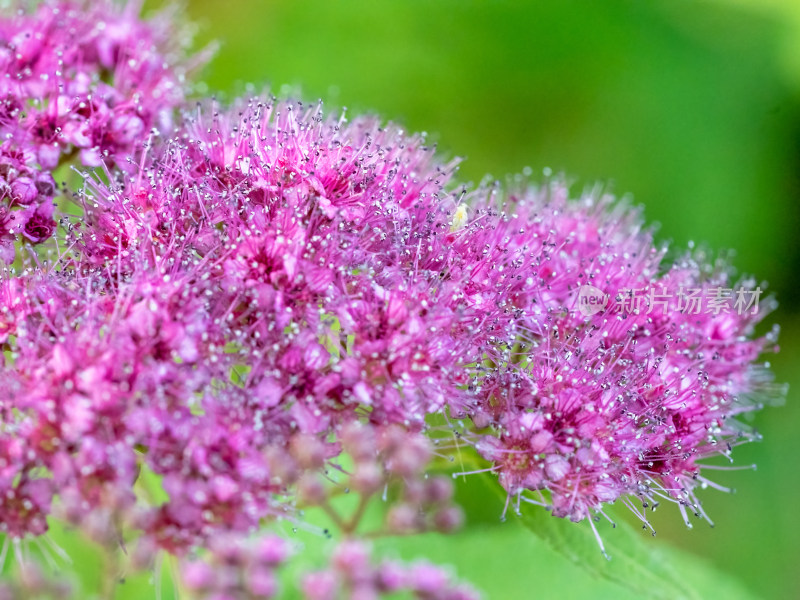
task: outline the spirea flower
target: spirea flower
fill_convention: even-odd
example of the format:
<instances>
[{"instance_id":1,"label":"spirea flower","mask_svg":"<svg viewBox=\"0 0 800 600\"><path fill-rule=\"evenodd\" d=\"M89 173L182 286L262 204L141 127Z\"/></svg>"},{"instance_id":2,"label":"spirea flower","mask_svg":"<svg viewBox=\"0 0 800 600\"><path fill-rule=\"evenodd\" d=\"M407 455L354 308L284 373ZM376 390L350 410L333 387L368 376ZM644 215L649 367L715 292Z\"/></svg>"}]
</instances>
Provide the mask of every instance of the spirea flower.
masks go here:
<instances>
[{"instance_id":1,"label":"spirea flower","mask_svg":"<svg viewBox=\"0 0 800 600\"><path fill-rule=\"evenodd\" d=\"M359 119L350 124L323 118L319 107L307 108L297 103L251 103L241 116L204 114L189 119L184 136L170 142L151 166L115 189L95 181L83 202L87 220L76 229L74 267L83 273L117 270L119 277L159 263L166 273L189 271L210 286L207 302L212 311L219 311L217 351L231 344L227 359L251 368L243 388L291 411L294 427L319 434L354 416L356 409L368 407L372 422L421 426L426 415L442 409L448 396L464 397L465 372L453 369L465 355L477 356L452 305L438 305L432 280L441 281L450 226L449 199L443 188L454 165L437 165L419 137L407 137L393 127L382 128L372 119Z\"/></svg>"},{"instance_id":2,"label":"spirea flower","mask_svg":"<svg viewBox=\"0 0 800 600\"><path fill-rule=\"evenodd\" d=\"M302 588L306 600L334 600L338 598L367 599L389 597L404 592L411 597L423 600L475 600L478 594L466 586L454 584L450 575L444 569L424 562L408 565L388 561L378 564L373 563L369 546L361 542L346 541L335 549L329 569L306 574L303 579Z\"/></svg>"},{"instance_id":3,"label":"spirea flower","mask_svg":"<svg viewBox=\"0 0 800 600\"><path fill-rule=\"evenodd\" d=\"M443 410L478 427L464 435L491 464L510 496L546 504L558 515L580 520L606 503L633 493L652 503L662 496L699 509L692 489L703 482L697 461L750 435L730 417L757 405L748 399L769 391L762 368L748 366L773 342L751 337L761 313L620 311L623 290L731 287L724 267L706 268L703 257L687 255L669 267L635 213L594 192L572 202L560 181L507 194L494 189L474 192L470 219L459 197L445 187L453 165L439 166L419 139L359 118L351 124L323 118L319 108L271 101L251 104L225 115L207 111L186 117L182 134L156 149L137 174L111 186L91 179L83 203L87 218L72 231L77 253L64 259L69 271L93 282L101 321L78 331L97 345L94 331L109 329L101 344L132 357L110 360L101 348L86 352L114 365L130 364L134 377L108 398L147 397L147 412L164 402L164 419L142 419L153 440L134 442L146 447L201 443L205 453L230 434L218 438L216 420L208 434L173 439L174 413L198 406L206 422L219 404L248 440L232 457L261 436L283 430L324 437L364 415L372 424L424 428L425 417ZM616 294L607 311L587 316L575 310L575 295L583 285L599 286ZM335 445L321 451L317 467L338 452ZM31 369L28 381L41 385L46 375ZM22 356L15 365L16 378L29 369ZM162 514L163 525L176 532L172 517ZM549 498L532 499L527 492L548 492ZM75 362L85 371L90 357Z\"/></svg>"},{"instance_id":4,"label":"spirea flower","mask_svg":"<svg viewBox=\"0 0 800 600\"><path fill-rule=\"evenodd\" d=\"M0 69L4 69L0 120L0 258L11 264L20 241L44 245L18 259L24 268L0 270L0 531L15 541L47 533L48 519L57 516L111 552L135 540L131 569L148 569L162 550L180 557L182 583L198 597L272 597L279 593L279 569L290 553L279 539L254 534L275 521L310 528L305 511L319 511L335 525L342 538L328 565L298 582L308 598L370 597L402 590L422 598L473 598L437 566L374 561L358 530L369 501L387 503L373 535L453 532L464 519L443 469L467 446L507 493L506 507L540 503L558 517L581 521L618 499L648 523L641 509L667 499L705 516L694 492L710 484L701 462L757 435L736 418L780 393L759 357L775 348L776 330L760 338L754 330L769 307L756 303L762 288L696 250L673 258L655 243L636 210L595 189L572 199L563 180L486 185L470 192L453 180L458 161L442 162L422 137L369 117L327 117L320 106L272 98L240 100L227 107L205 101L189 110L168 22L142 23L129 6L47 3L0 21ZM52 168L77 153L85 184L68 199L70 211L56 212ZM360 498L351 511L336 504L347 493ZM181 107L173 131L167 122L174 107Z\"/></svg>"},{"instance_id":5,"label":"spirea flower","mask_svg":"<svg viewBox=\"0 0 800 600\"><path fill-rule=\"evenodd\" d=\"M34 4L14 4L0 20L0 134L3 138L0 161L0 258L13 262L13 239L22 237L35 244L49 238L54 228L52 199L55 188L49 172L76 154L81 165L92 166L115 162L123 167L143 137L154 128L167 131L172 120L171 112L185 98L184 72L194 64L182 59L180 41L183 37L164 14L147 23L138 19L138 5L134 1L123 5L109 1L93 2L55 0Z\"/></svg>"},{"instance_id":6,"label":"spirea flower","mask_svg":"<svg viewBox=\"0 0 800 600\"><path fill-rule=\"evenodd\" d=\"M40 171L32 166L34 161L30 150L17 147L10 141L5 141L0 146L0 260L8 264L13 263L16 253L14 245L17 239L23 239L33 244L38 244L51 236L55 228L53 197L55 193L55 183L50 173Z\"/></svg>"},{"instance_id":7,"label":"spirea flower","mask_svg":"<svg viewBox=\"0 0 800 600\"><path fill-rule=\"evenodd\" d=\"M722 262L710 266L702 253L687 254L668 264L637 216L608 197L591 192L578 201L569 201L564 185L555 182L540 188L507 193L501 200L492 197L463 235L483 271L470 282L477 294L491 295L500 310L493 311L494 342L475 378L476 396L469 413L476 424L491 429L476 442L479 452L490 461L508 495L530 500L527 491L558 515L581 521L592 510L625 495L639 496L647 506L666 498L702 512L693 490L708 484L697 461L716 454L730 455L731 446L756 435L734 417L781 393L764 367L756 362L761 353L774 348L776 330L761 339L753 335L754 327L766 312L722 310L656 307L649 292L672 293L680 301L680 291L691 289L717 299L723 290L755 288L754 281L735 282ZM584 285L608 291L612 299L605 311L588 315L578 310L577 297ZM625 304L634 291L646 300L638 305Z\"/></svg>"},{"instance_id":8,"label":"spirea flower","mask_svg":"<svg viewBox=\"0 0 800 600\"><path fill-rule=\"evenodd\" d=\"M196 558L186 560L181 570L185 586L199 598L269 598L276 597L278 586L274 570L287 560L289 551L286 547L286 542L276 537L265 537L261 539L244 542L238 538L221 536L211 542L209 557L204 560Z\"/></svg>"}]
</instances>

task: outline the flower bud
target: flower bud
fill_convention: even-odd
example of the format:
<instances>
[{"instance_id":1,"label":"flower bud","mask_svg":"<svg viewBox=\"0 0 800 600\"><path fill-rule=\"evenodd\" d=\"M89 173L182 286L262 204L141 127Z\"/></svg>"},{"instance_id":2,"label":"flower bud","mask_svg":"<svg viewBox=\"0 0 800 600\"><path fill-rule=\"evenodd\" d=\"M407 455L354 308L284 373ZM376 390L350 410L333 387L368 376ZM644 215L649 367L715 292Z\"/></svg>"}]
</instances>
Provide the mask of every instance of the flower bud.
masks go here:
<instances>
[{"instance_id":1,"label":"flower bud","mask_svg":"<svg viewBox=\"0 0 800 600\"><path fill-rule=\"evenodd\" d=\"M344 427L341 433L341 441L343 449L352 457L354 461L359 462L374 460L377 452L375 437L372 431L366 426L358 422L351 422Z\"/></svg>"},{"instance_id":2,"label":"flower bud","mask_svg":"<svg viewBox=\"0 0 800 600\"><path fill-rule=\"evenodd\" d=\"M217 581L214 570L209 565L202 561L196 560L197 561L183 562L181 570L181 575L185 586L190 590L196 592L200 592L209 591L215 587Z\"/></svg>"},{"instance_id":3,"label":"flower bud","mask_svg":"<svg viewBox=\"0 0 800 600\"><path fill-rule=\"evenodd\" d=\"M23 176L16 179L11 183L11 190L12 200L18 204L27 206L34 202L38 194L35 182L31 178Z\"/></svg>"},{"instance_id":4,"label":"flower bud","mask_svg":"<svg viewBox=\"0 0 800 600\"><path fill-rule=\"evenodd\" d=\"M290 451L291 455L303 469L318 469L323 466L326 457L325 444L315 436L308 434L297 434L292 437L290 444Z\"/></svg>"},{"instance_id":5,"label":"flower bud","mask_svg":"<svg viewBox=\"0 0 800 600\"><path fill-rule=\"evenodd\" d=\"M383 471L375 462L370 462L356 465L355 471L350 480L350 487L366 496L374 493L384 485L385 479Z\"/></svg>"},{"instance_id":6,"label":"flower bud","mask_svg":"<svg viewBox=\"0 0 800 600\"><path fill-rule=\"evenodd\" d=\"M308 600L336 600L339 587L339 583L335 573L331 571L321 571L307 574L303 577L302 584L302 590Z\"/></svg>"},{"instance_id":7,"label":"flower bud","mask_svg":"<svg viewBox=\"0 0 800 600\"><path fill-rule=\"evenodd\" d=\"M306 473L299 481L297 485L297 495L298 501L301 505L312 506L316 506L325 502L327 498L327 491L325 486L317 474L311 473Z\"/></svg>"},{"instance_id":8,"label":"flower bud","mask_svg":"<svg viewBox=\"0 0 800 600\"><path fill-rule=\"evenodd\" d=\"M278 591L278 584L275 576L271 571L263 569L252 569L245 574L247 588L250 593L259 598L271 597Z\"/></svg>"},{"instance_id":9,"label":"flower bud","mask_svg":"<svg viewBox=\"0 0 800 600\"><path fill-rule=\"evenodd\" d=\"M418 510L413 506L406 503L397 504L390 508L386 520L388 529L395 533L409 533L420 529L421 521L421 516Z\"/></svg>"},{"instance_id":10,"label":"flower bud","mask_svg":"<svg viewBox=\"0 0 800 600\"><path fill-rule=\"evenodd\" d=\"M443 504L449 502L453 495L453 484L450 478L442 476L436 476L428 479L425 484L426 501L431 504Z\"/></svg>"},{"instance_id":11,"label":"flower bud","mask_svg":"<svg viewBox=\"0 0 800 600\"><path fill-rule=\"evenodd\" d=\"M332 565L339 571L344 574L349 581L358 581L368 575L370 571L370 566L369 562L370 556L369 548L364 543L352 540L344 540L336 549L332 558Z\"/></svg>"},{"instance_id":12,"label":"flower bud","mask_svg":"<svg viewBox=\"0 0 800 600\"><path fill-rule=\"evenodd\" d=\"M433 523L437 531L444 533L451 533L457 530L462 526L464 520L463 511L458 507L453 506L441 509L436 512L433 517Z\"/></svg>"}]
</instances>

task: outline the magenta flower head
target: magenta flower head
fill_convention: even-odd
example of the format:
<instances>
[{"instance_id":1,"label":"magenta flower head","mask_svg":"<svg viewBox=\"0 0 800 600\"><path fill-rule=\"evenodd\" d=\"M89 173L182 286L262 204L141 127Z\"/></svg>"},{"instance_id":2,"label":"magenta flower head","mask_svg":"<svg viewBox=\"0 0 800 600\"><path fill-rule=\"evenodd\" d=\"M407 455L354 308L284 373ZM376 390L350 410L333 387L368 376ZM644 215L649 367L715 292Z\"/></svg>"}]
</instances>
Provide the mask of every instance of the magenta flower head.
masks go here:
<instances>
[{"instance_id":1,"label":"magenta flower head","mask_svg":"<svg viewBox=\"0 0 800 600\"><path fill-rule=\"evenodd\" d=\"M442 190L454 165L437 165L419 137L407 137L393 127L381 128L373 119L359 119L350 124L322 117L321 108L271 100L218 116L207 110L189 120L184 136L168 143L161 156L119 190L93 182L85 201L87 221L77 229L75 267L86 273L121 269L124 274L156 264L169 265L169 270L192 270L210 286L209 311L220 315L218 348L236 344L235 362L252 365L244 389L290 411L295 427L320 434L368 406L373 422L422 425L426 415L441 410L448 395L463 397L464 374L457 368L471 343L461 334L451 306L433 302L444 263L444 248L450 229L451 198Z\"/></svg>"},{"instance_id":2,"label":"magenta flower head","mask_svg":"<svg viewBox=\"0 0 800 600\"><path fill-rule=\"evenodd\" d=\"M16 147L10 139L0 144L0 260L7 264L12 263L16 254L14 245L17 238L24 239L35 244L49 238L55 229L53 197L55 193L55 184L49 172L41 171L34 167L33 152L29 149Z\"/></svg>"},{"instance_id":3,"label":"magenta flower head","mask_svg":"<svg viewBox=\"0 0 800 600\"><path fill-rule=\"evenodd\" d=\"M732 281L724 264L708 268L702 255L687 255L669 266L634 212L595 192L573 202L560 181L514 193L476 192L469 210L444 188L451 167L431 165L419 141L359 119L352 124L324 119L318 109L295 104L253 102L230 115L189 117L184 137L171 142L161 157L120 191L97 184L85 203L89 226L76 239L80 269L135 268L135 255L178 269L200 270L213 291L207 305L218 336L217 349L234 343L237 362L252 366L243 384L244 392L290 412L290 426L313 434L334 431L364 409L373 423L421 427L423 418L445 408L490 434L468 434L511 496L548 505L556 515L580 520L606 503L631 494L652 505L663 497L700 511L693 489L706 483L697 461L752 436L734 417L778 392L755 360L774 345L774 335L754 339L753 328L766 311L751 281ZM582 306L588 289L600 294L597 304Z\"/></svg>"},{"instance_id":4,"label":"magenta flower head","mask_svg":"<svg viewBox=\"0 0 800 600\"><path fill-rule=\"evenodd\" d=\"M140 21L136 2L124 6L110 1L92 2L63 2L54 0L35 4L19 3L0 19L0 133L4 139L0 155L0 258L13 260L13 239L20 238L36 244L50 237L55 226L51 211L55 187L49 172L76 155L83 166L97 166L114 162L123 167L139 143L154 127L165 132L171 128L172 111L185 97L184 72L195 64L181 58L181 34L175 31L171 21L164 14L149 22Z\"/></svg>"},{"instance_id":5,"label":"magenta flower head","mask_svg":"<svg viewBox=\"0 0 800 600\"><path fill-rule=\"evenodd\" d=\"M162 551L175 556L180 587L198 598L280 597L285 563L303 553L297 529L317 535L327 558L293 583L306 598L374 598L400 592L422 599L475 598L441 566L376 559L366 538L455 531L467 517L455 503L450 462L466 457L497 478L509 505L540 504L557 516L580 522L619 500L649 525L643 509L666 499L705 517L695 491L716 484L707 478L703 461L757 435L736 417L782 394L759 357L776 349L776 330L760 338L754 330L772 304L757 284L697 251L670 260L631 207L595 190L573 200L562 180L489 186L470 192L453 181L458 161L440 162L423 137L368 117L327 116L320 106L270 97L186 108L182 71L192 65L178 56L168 20L139 21L133 5L45 2L0 20L0 96L0 258L23 269L0 269L0 531L16 550L24 538L44 536L57 518L119 557L109 576L157 568ZM77 155L85 184L70 197L80 215L58 212L52 170ZM43 252L15 253L19 241L42 245ZM23 576L10 593L32 593Z\"/></svg>"},{"instance_id":6,"label":"magenta flower head","mask_svg":"<svg viewBox=\"0 0 800 600\"><path fill-rule=\"evenodd\" d=\"M543 186L499 195L487 191L489 199L463 231L459 245L481 266L470 280L473 298L493 297L495 303L490 312L494 335L487 348L488 365L475 370L475 403L468 411L475 424L490 431L476 442L477 450L490 461L509 497L547 506L555 515L580 520L620 497L640 516L630 497L636 497L645 507L666 499L703 514L694 490L714 484L701 474L701 459L720 454L729 456L732 447L757 435L734 417L782 394L782 387L773 385L767 368L756 361L763 352L775 350L776 330L764 337L754 336L754 329L772 303L757 304L761 291L751 279L734 280L722 261L710 266L704 253L688 253L669 265L663 249L656 248L635 212L594 191L575 201L568 200L566 187L557 180Z\"/></svg>"}]
</instances>

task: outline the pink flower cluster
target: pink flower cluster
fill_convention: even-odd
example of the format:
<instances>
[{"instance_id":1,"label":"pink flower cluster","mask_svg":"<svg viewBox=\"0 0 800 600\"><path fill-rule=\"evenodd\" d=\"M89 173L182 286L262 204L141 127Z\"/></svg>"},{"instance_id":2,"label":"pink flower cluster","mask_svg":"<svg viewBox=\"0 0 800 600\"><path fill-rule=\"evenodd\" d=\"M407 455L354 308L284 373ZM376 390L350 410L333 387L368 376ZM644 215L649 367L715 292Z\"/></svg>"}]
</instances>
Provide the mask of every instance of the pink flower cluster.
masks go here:
<instances>
[{"instance_id":1,"label":"pink flower cluster","mask_svg":"<svg viewBox=\"0 0 800 600\"><path fill-rule=\"evenodd\" d=\"M32 168L33 160L29 150L14 147L9 140L0 144L0 260L9 263L13 262L15 256L14 241L18 236L34 244L44 241L51 236L55 227L53 198L55 191L55 183L50 173Z\"/></svg>"},{"instance_id":2,"label":"pink flower cluster","mask_svg":"<svg viewBox=\"0 0 800 600\"><path fill-rule=\"evenodd\" d=\"M701 253L687 254L669 266L635 215L609 198L590 193L576 204L566 199L566 190L557 184L539 190L510 194L498 209L487 209L470 229L477 238L470 243L493 257L493 264L481 284L485 290L494 290L502 316L493 321L500 340L487 355L492 366L477 369L475 406L468 412L475 423L491 430L477 441L478 451L492 464L508 494L550 507L556 515L580 521L609 501L637 495L647 507L667 498L702 514L694 489L709 482L700 474L700 459L719 454L729 456L731 447L756 435L734 417L781 393L781 388L771 384L768 370L756 361L763 352L775 349L776 330L761 339L752 334L763 314L673 312L665 314L643 310L588 315L572 310L581 285L591 285L605 289L633 289L655 281L656 287L710 289L731 286L729 270L724 264L709 266Z\"/></svg>"},{"instance_id":3,"label":"pink flower cluster","mask_svg":"<svg viewBox=\"0 0 800 600\"><path fill-rule=\"evenodd\" d=\"M186 556L208 547L207 563L185 559L186 584L208 597L266 597L275 593L274 571L286 556L261 561L262 547L239 546L243 538L274 520L302 521L302 507L319 507L346 536L329 569L309 576L303 585L309 598L333 598L338 590L363 590L364 597L404 589L422 598L466 598L440 570L426 566L371 566L366 546L354 540L366 502L394 490L384 533L454 530L462 521L445 480L424 477L430 461L451 454L442 432L473 448L515 503L543 504L557 516L580 521L619 498L647 521L631 498L650 506L663 498L702 513L694 491L707 484L699 461L755 436L734 417L779 393L758 359L776 340L752 332L762 313L582 313L572 310L581 285L604 289L733 287L729 269L693 252L670 264L631 208L595 191L573 201L561 181L462 191L452 181L457 162L441 163L423 139L371 118L330 118L319 106L265 98L222 107L208 103L177 116L174 133L160 120L185 95L181 77L164 57L171 28L142 22L128 9L44 2L35 12L0 22L4 101L0 128L9 134L0 151L2 260L12 262L16 241L43 242L53 235L55 186L49 172L68 153L86 167L103 166L71 200L82 216L61 213L63 228L19 269L0 273L0 530L14 538L44 534L53 513L111 547L134 533L142 546ZM363 500L352 519L340 518L330 501L343 490L358 493ZM153 125L162 132L137 145Z\"/></svg>"},{"instance_id":4,"label":"pink flower cluster","mask_svg":"<svg viewBox=\"0 0 800 600\"><path fill-rule=\"evenodd\" d=\"M140 139L156 126L166 132L170 127L172 110L184 100L183 72L189 63L179 67L179 35L166 15L147 23L139 21L136 2L123 7L109 0L94 2L80 0L42 2L29 11L16 7L0 20L0 134L4 140L0 149L0 260L13 261L13 240L20 236L34 244L49 238L55 227L52 200L55 188L50 172L76 154L82 165L94 167L115 162L124 167Z\"/></svg>"},{"instance_id":5,"label":"pink flower cluster","mask_svg":"<svg viewBox=\"0 0 800 600\"><path fill-rule=\"evenodd\" d=\"M345 597L355 600L368 600L404 592L419 600L473 600L477 598L474 591L464 586L454 585L448 573L439 567L424 562L408 565L387 561L377 565L372 564L369 547L363 543L347 540L337 547L332 557L330 569L309 573L303 578L302 587L306 600L334 600Z\"/></svg>"},{"instance_id":6,"label":"pink flower cluster","mask_svg":"<svg viewBox=\"0 0 800 600\"><path fill-rule=\"evenodd\" d=\"M197 598L208 598L216 600L246 598L270 598L276 594L278 586L274 570L286 561L289 551L283 539L271 536L254 541L243 541L235 537L222 536L211 540L209 550L210 560L186 559L181 571L185 585Z\"/></svg>"}]
</instances>

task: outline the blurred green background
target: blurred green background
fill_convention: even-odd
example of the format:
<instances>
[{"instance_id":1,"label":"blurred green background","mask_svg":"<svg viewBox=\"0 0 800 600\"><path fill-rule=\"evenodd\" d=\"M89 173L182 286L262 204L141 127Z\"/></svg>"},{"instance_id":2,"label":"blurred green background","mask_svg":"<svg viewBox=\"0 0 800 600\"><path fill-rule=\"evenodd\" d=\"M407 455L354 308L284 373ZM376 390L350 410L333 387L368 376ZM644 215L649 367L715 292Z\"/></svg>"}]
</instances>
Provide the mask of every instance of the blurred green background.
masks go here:
<instances>
[{"instance_id":1,"label":"blurred green background","mask_svg":"<svg viewBox=\"0 0 800 600\"><path fill-rule=\"evenodd\" d=\"M220 40L223 46L203 78L209 89L227 98L245 90L245 84L298 91L307 100L323 99L329 107L373 112L433 136L444 156L465 156L461 178L478 182L486 172L500 178L529 166L538 174L547 166L574 179L576 190L599 181L645 205L648 221L661 223L658 236L681 248L691 239L717 249L736 249L736 267L768 281L781 306L768 320L782 324L782 352L772 360L778 380L792 385L786 406L766 409L754 418L765 440L735 450L738 464L758 463L758 470L723 474L715 479L739 488L733 496L710 490L701 495L717 525L714 530L700 523L687 531L675 508L665 506L655 515L659 538L647 543L682 546L740 580L756 595L767 598L798 597L796 566L800 553L800 477L798 445L800 370L800 292L792 279L800 264L800 5L796 0L555 0L523 2L447 0L340 1L334 0L188 0L188 18L200 24L200 41ZM491 598L542 597L580 598L614 594L567 563L546 562L541 546L522 544L512 522L499 525L497 501L471 501L477 522L462 537L457 558L433 541L425 542L432 557L456 563L462 576L480 583ZM613 539L614 531L603 528L604 538Z\"/></svg>"}]
</instances>

